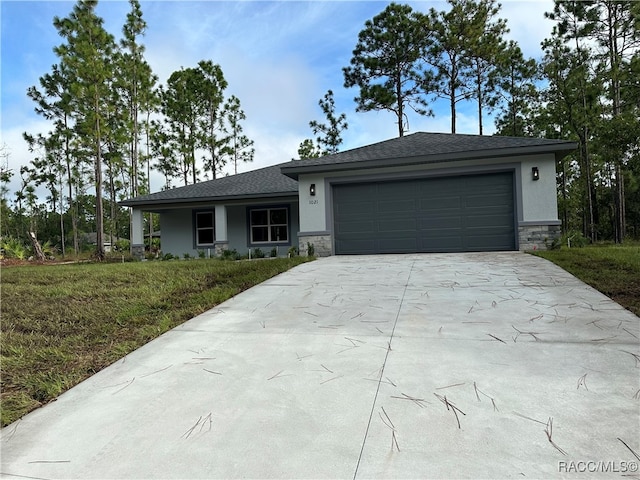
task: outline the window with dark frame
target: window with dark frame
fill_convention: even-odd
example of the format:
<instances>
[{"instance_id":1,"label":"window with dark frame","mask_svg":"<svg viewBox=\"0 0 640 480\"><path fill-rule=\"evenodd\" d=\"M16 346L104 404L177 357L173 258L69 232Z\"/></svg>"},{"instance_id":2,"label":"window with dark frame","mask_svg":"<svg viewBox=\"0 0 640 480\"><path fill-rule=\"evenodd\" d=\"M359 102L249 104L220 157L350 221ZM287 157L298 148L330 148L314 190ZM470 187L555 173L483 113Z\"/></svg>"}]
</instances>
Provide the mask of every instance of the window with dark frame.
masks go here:
<instances>
[{"instance_id":1,"label":"window with dark frame","mask_svg":"<svg viewBox=\"0 0 640 480\"><path fill-rule=\"evenodd\" d=\"M289 227L288 222L288 208L284 207L275 207L273 208L261 208L251 209L249 214L250 230L250 240L252 244L269 243L287 243L289 239L288 236Z\"/></svg>"},{"instance_id":2,"label":"window with dark frame","mask_svg":"<svg viewBox=\"0 0 640 480\"><path fill-rule=\"evenodd\" d=\"M195 213L195 224L196 246L210 246L214 244L215 238L215 219L213 211L203 211Z\"/></svg>"}]
</instances>

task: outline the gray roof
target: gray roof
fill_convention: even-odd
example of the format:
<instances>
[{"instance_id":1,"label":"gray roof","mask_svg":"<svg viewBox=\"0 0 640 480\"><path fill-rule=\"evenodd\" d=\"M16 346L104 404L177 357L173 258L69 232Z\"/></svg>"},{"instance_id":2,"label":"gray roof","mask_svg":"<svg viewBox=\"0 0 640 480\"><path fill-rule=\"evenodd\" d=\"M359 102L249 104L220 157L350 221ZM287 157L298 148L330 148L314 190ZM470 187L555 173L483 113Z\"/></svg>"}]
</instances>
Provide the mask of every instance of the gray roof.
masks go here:
<instances>
[{"instance_id":1,"label":"gray roof","mask_svg":"<svg viewBox=\"0 0 640 480\"><path fill-rule=\"evenodd\" d=\"M545 153L565 154L578 148L576 143L564 140L555 140L536 138L510 137L418 132L413 134L318 158L292 161L252 171L142 196L120 202L123 206L164 205L180 203L289 196L298 195L298 174L307 173L346 170L454 161L459 160Z\"/></svg>"},{"instance_id":2,"label":"gray roof","mask_svg":"<svg viewBox=\"0 0 640 480\"><path fill-rule=\"evenodd\" d=\"M280 170L282 164L263 168L256 170L167 190L152 194L137 197L120 202L120 204L126 206L155 205L206 201L211 200L224 200L286 196L298 194L298 185L296 181L282 174Z\"/></svg>"},{"instance_id":3,"label":"gray roof","mask_svg":"<svg viewBox=\"0 0 640 480\"><path fill-rule=\"evenodd\" d=\"M458 160L544 153L562 154L576 149L576 143L565 140L556 140L537 138L490 136L419 132L413 134L318 158L300 160L287 163L281 168L284 174L296 179L299 174L363 168L445 162Z\"/></svg>"}]
</instances>

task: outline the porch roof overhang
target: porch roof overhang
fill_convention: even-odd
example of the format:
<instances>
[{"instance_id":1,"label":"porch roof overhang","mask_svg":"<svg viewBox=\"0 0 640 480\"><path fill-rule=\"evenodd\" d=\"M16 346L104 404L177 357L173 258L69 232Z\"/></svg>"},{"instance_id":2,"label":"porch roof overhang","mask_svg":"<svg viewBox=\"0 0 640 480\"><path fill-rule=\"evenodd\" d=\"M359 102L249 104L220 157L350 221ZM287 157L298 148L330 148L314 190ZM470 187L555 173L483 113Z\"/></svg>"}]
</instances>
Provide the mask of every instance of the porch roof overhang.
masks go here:
<instances>
[{"instance_id":1,"label":"porch roof overhang","mask_svg":"<svg viewBox=\"0 0 640 480\"><path fill-rule=\"evenodd\" d=\"M298 196L298 185L296 181L282 174L280 170L280 164L234 175L167 190L147 195L140 196L119 202L120 205L150 210L168 207L172 205L183 206L191 204L235 202L251 200Z\"/></svg>"},{"instance_id":2,"label":"porch roof overhang","mask_svg":"<svg viewBox=\"0 0 640 480\"><path fill-rule=\"evenodd\" d=\"M148 200L136 198L119 202L120 205L138 208L144 210L162 210L173 206L182 207L197 206L203 204L237 203L246 201L281 198L286 197L298 197L298 190L287 192L277 192L262 194L256 194L219 196L201 197L188 198Z\"/></svg>"}]
</instances>

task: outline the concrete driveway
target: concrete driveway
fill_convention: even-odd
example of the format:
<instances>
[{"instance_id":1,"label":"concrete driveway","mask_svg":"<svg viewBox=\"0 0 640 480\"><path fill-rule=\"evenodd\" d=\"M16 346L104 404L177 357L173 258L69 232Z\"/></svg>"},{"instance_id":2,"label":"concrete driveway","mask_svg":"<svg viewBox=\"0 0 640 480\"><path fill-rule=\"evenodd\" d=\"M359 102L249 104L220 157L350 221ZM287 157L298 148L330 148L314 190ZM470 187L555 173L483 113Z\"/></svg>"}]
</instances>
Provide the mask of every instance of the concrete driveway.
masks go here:
<instances>
[{"instance_id":1,"label":"concrete driveway","mask_svg":"<svg viewBox=\"0 0 640 480\"><path fill-rule=\"evenodd\" d=\"M77 386L48 405L1 431L2 474L4 478L584 478L637 478L640 449L640 319L546 260L516 252L498 253L332 257L305 264L249 290L178 327Z\"/></svg>"}]
</instances>

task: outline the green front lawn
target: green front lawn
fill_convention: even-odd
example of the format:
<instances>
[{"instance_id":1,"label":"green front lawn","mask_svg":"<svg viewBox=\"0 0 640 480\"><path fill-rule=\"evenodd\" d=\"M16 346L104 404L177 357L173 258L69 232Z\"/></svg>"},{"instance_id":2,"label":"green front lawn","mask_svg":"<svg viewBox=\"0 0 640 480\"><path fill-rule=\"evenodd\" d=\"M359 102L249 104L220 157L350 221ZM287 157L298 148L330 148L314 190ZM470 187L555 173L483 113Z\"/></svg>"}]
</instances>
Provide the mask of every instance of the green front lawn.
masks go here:
<instances>
[{"instance_id":1,"label":"green front lawn","mask_svg":"<svg viewBox=\"0 0 640 480\"><path fill-rule=\"evenodd\" d=\"M254 261L236 261L204 260L99 264L43 265L2 268L0 313L1 399L0 422L4 426L46 403L93 374L170 329L228 299L246 289L306 261L306 257L296 257L291 259L274 259Z\"/></svg>"},{"instance_id":2,"label":"green front lawn","mask_svg":"<svg viewBox=\"0 0 640 480\"><path fill-rule=\"evenodd\" d=\"M592 286L629 310L640 316L640 246L636 245L599 245L577 248L548 251L537 251L532 253L547 259L558 265L586 283Z\"/></svg>"}]
</instances>

